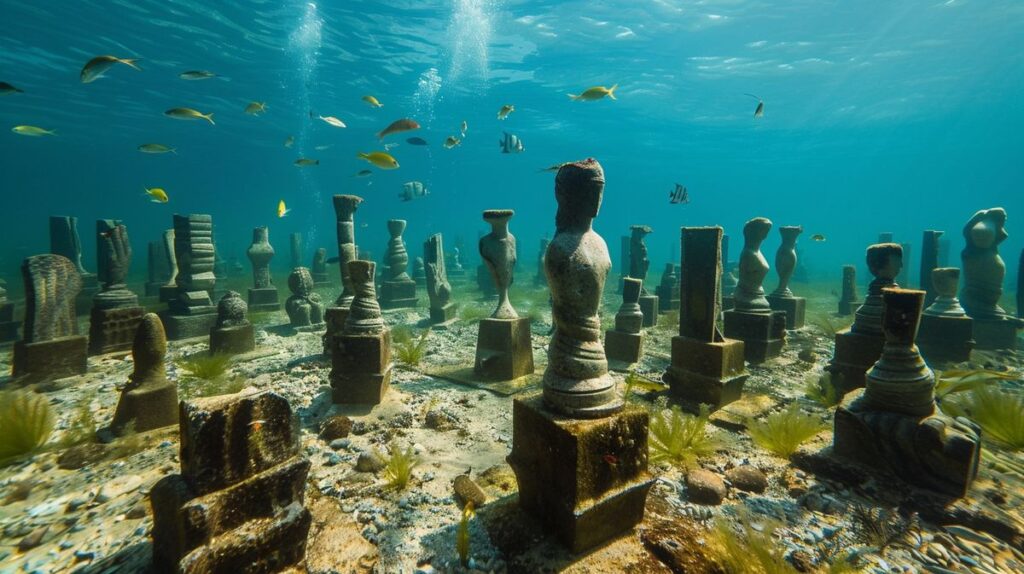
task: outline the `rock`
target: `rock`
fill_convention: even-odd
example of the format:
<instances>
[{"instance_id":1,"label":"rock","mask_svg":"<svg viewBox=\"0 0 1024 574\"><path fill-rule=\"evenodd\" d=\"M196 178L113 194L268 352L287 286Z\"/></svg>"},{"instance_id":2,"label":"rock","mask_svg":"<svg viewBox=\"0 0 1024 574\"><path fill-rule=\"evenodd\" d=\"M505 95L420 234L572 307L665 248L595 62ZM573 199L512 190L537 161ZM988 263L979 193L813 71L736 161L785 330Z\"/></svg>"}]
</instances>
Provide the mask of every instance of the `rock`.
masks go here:
<instances>
[{"instance_id":1,"label":"rock","mask_svg":"<svg viewBox=\"0 0 1024 574\"><path fill-rule=\"evenodd\" d=\"M687 474L685 480L687 488L688 498L690 501L698 504L713 505L721 504L726 495L726 487L724 482L721 477L714 473L704 469L696 469Z\"/></svg>"},{"instance_id":2,"label":"rock","mask_svg":"<svg viewBox=\"0 0 1024 574\"><path fill-rule=\"evenodd\" d=\"M59 468L67 470L77 470L83 467L101 461L106 454L106 446L96 443L88 443L68 448L58 458L57 462Z\"/></svg>"},{"instance_id":3,"label":"rock","mask_svg":"<svg viewBox=\"0 0 1024 574\"><path fill-rule=\"evenodd\" d=\"M311 574L332 574L336 573L357 574L370 574L379 560L378 550L369 542L359 535L358 527L349 514L343 512L337 501L328 497L319 497L309 505L313 520L306 552L306 570Z\"/></svg>"},{"instance_id":4,"label":"rock","mask_svg":"<svg viewBox=\"0 0 1024 574\"><path fill-rule=\"evenodd\" d=\"M143 518L147 515L147 511L148 505L143 502L139 502L130 509L126 514L126 518L131 519L139 519Z\"/></svg>"},{"instance_id":5,"label":"rock","mask_svg":"<svg viewBox=\"0 0 1024 574\"><path fill-rule=\"evenodd\" d=\"M807 552L800 550L795 550L787 557L793 566L798 572L805 573L814 572L815 570L813 559Z\"/></svg>"},{"instance_id":6,"label":"rock","mask_svg":"<svg viewBox=\"0 0 1024 574\"><path fill-rule=\"evenodd\" d=\"M812 347L805 347L800 350L797 356L799 360L809 363L815 362L816 355Z\"/></svg>"},{"instance_id":7,"label":"rock","mask_svg":"<svg viewBox=\"0 0 1024 574\"><path fill-rule=\"evenodd\" d=\"M744 465L733 468L726 472L725 477L733 487L746 492L763 493L767 488L768 484L766 476L761 471L754 467L749 465Z\"/></svg>"},{"instance_id":8,"label":"rock","mask_svg":"<svg viewBox=\"0 0 1024 574\"><path fill-rule=\"evenodd\" d=\"M21 553L27 551L40 545L44 536L48 533L49 525L45 525L35 529L23 538L18 544L18 549Z\"/></svg>"},{"instance_id":9,"label":"rock","mask_svg":"<svg viewBox=\"0 0 1024 574\"><path fill-rule=\"evenodd\" d=\"M320 438L328 442L338 439L347 437L352 430L353 422L349 417L342 415L332 417L328 419L321 425L320 434Z\"/></svg>"},{"instance_id":10,"label":"rock","mask_svg":"<svg viewBox=\"0 0 1024 574\"><path fill-rule=\"evenodd\" d=\"M355 469L358 472L371 472L375 473L384 468L386 464L382 457L375 451L365 451L359 454L356 464Z\"/></svg>"},{"instance_id":11,"label":"rock","mask_svg":"<svg viewBox=\"0 0 1024 574\"><path fill-rule=\"evenodd\" d=\"M458 420L455 416L443 409L437 408L428 410L425 416L425 426L434 430L443 431L452 430L458 427Z\"/></svg>"},{"instance_id":12,"label":"rock","mask_svg":"<svg viewBox=\"0 0 1024 574\"><path fill-rule=\"evenodd\" d=\"M460 475L455 478L453 485L454 493L457 502L464 507L468 502L472 502L475 508L479 508L485 504L487 500L487 496L479 486L467 475Z\"/></svg>"}]
</instances>

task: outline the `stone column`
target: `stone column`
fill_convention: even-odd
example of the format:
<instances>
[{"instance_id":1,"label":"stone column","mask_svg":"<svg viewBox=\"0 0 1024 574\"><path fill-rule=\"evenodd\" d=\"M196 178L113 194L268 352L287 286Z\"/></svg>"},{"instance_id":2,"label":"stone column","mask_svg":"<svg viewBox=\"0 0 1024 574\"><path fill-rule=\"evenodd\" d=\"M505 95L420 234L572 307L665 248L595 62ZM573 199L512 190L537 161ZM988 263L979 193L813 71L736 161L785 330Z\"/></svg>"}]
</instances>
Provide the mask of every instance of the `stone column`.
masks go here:
<instances>
[{"instance_id":1,"label":"stone column","mask_svg":"<svg viewBox=\"0 0 1024 574\"><path fill-rule=\"evenodd\" d=\"M298 267L291 272L288 279L288 284L291 294L285 305L292 329L302 332L316 331L324 327L324 306L320 297L314 290L314 282L311 274L306 267Z\"/></svg>"},{"instance_id":2,"label":"stone column","mask_svg":"<svg viewBox=\"0 0 1024 574\"><path fill-rule=\"evenodd\" d=\"M509 289L513 282L514 268L517 262L516 239L508 230L509 220L515 215L513 210L487 210L483 212L483 220L491 225L492 231L479 240L479 253L488 271L498 296L498 303L490 318L482 319L479 324L474 370L475 374L483 379L504 381L516 379L534 372L533 354L529 318L519 317L509 301Z\"/></svg>"},{"instance_id":3,"label":"stone column","mask_svg":"<svg viewBox=\"0 0 1024 574\"><path fill-rule=\"evenodd\" d=\"M887 243L893 243L894 239L894 232L880 232L878 236L878 242L876 242L880 244Z\"/></svg>"},{"instance_id":4,"label":"stone column","mask_svg":"<svg viewBox=\"0 0 1024 574\"><path fill-rule=\"evenodd\" d=\"M775 257L776 272L779 276L779 283L777 287L767 298L772 309L776 311L782 311L786 313L786 328L791 330L803 328L805 323L806 305L806 298L795 296L789 287L790 281L798 265L798 257L796 246L798 237L803 231L802 226L783 226L779 228L781 238L781 242Z\"/></svg>"},{"instance_id":5,"label":"stone column","mask_svg":"<svg viewBox=\"0 0 1024 574\"><path fill-rule=\"evenodd\" d=\"M390 238L385 256L388 263L388 278L383 282L380 303L384 309L415 308L417 303L415 282L407 272L409 258L402 235L408 222L398 219L388 220L388 227Z\"/></svg>"},{"instance_id":6,"label":"stone column","mask_svg":"<svg viewBox=\"0 0 1024 574\"><path fill-rule=\"evenodd\" d=\"M912 251L911 244L907 243L900 243L903 250L903 257L904 265L896 279L897 283L901 285L910 285L910 270L912 263Z\"/></svg>"},{"instance_id":7,"label":"stone column","mask_svg":"<svg viewBox=\"0 0 1024 574\"><path fill-rule=\"evenodd\" d=\"M968 315L974 319L974 335L979 349L1017 349L1016 331L1024 325L1021 320L1008 314L998 305L1003 289L1002 285L1005 277L1005 265L998 251L998 246L1009 236L1005 230L1006 212L1000 207L977 212L966 224L963 231L966 244L961 256L964 279L959 298Z\"/></svg>"},{"instance_id":8,"label":"stone column","mask_svg":"<svg viewBox=\"0 0 1024 574\"><path fill-rule=\"evenodd\" d=\"M544 257L549 244L550 240L546 238L542 238L540 241L540 245L537 260L537 269L534 280L534 286L537 287L547 286L547 280L544 268Z\"/></svg>"},{"instance_id":9,"label":"stone column","mask_svg":"<svg viewBox=\"0 0 1024 574\"><path fill-rule=\"evenodd\" d=\"M659 286L656 289L656 294L658 298L659 310L662 313L672 310L678 310L680 306L679 291L678 287L679 283L678 278L675 271L676 267L674 263L666 263Z\"/></svg>"},{"instance_id":10,"label":"stone column","mask_svg":"<svg viewBox=\"0 0 1024 574\"><path fill-rule=\"evenodd\" d=\"M102 287L100 292L94 296L90 316L89 355L97 355L130 349L145 311L138 303L138 297L127 288L126 281L132 258L132 252L126 228L119 220L97 220L97 250L98 274Z\"/></svg>"},{"instance_id":11,"label":"stone column","mask_svg":"<svg viewBox=\"0 0 1024 574\"><path fill-rule=\"evenodd\" d=\"M145 285L145 295L148 297L155 297L159 296L161 287L166 284L170 274L170 269L168 265L168 257L164 250L165 246L163 241L150 241L147 245L147 281Z\"/></svg>"},{"instance_id":12,"label":"stone column","mask_svg":"<svg viewBox=\"0 0 1024 574\"><path fill-rule=\"evenodd\" d=\"M253 240L247 251L253 270L253 287L248 290L248 302L249 308L256 312L272 312L280 310L279 294L273 283L270 268L270 262L276 253L269 241L269 231L267 227L258 227L253 229Z\"/></svg>"},{"instance_id":13,"label":"stone column","mask_svg":"<svg viewBox=\"0 0 1024 574\"><path fill-rule=\"evenodd\" d=\"M166 264L169 271L166 282L160 287L159 294L159 301L167 304L177 297L177 278L179 271L175 249L175 241L174 228L163 231L162 240L163 245L162 252L166 258Z\"/></svg>"},{"instance_id":14,"label":"stone column","mask_svg":"<svg viewBox=\"0 0 1024 574\"><path fill-rule=\"evenodd\" d=\"M359 205L363 202L363 198L353 195L334 195L333 200L336 221L339 267L342 289L333 306L328 307L325 311L326 331L323 338L325 355L329 357L334 345L333 337L343 330L349 308L354 297L353 285L349 277L348 263L357 259L358 248L355 243L355 229L354 216Z\"/></svg>"},{"instance_id":15,"label":"stone column","mask_svg":"<svg viewBox=\"0 0 1024 574\"><path fill-rule=\"evenodd\" d=\"M843 265L842 272L841 294L838 303L838 307L837 314L841 316L848 316L852 314L855 308L859 306L856 279L856 266L852 265Z\"/></svg>"},{"instance_id":16,"label":"stone column","mask_svg":"<svg viewBox=\"0 0 1024 574\"><path fill-rule=\"evenodd\" d=\"M14 319L15 305L7 300L6 282L0 278L0 343L12 342L18 340L18 333L19 323Z\"/></svg>"},{"instance_id":17,"label":"stone column","mask_svg":"<svg viewBox=\"0 0 1024 574\"><path fill-rule=\"evenodd\" d=\"M1024 249L1022 249L1019 260L1017 278L1018 278L1016 299L1017 309L1017 317L1024 320Z\"/></svg>"},{"instance_id":18,"label":"stone column","mask_svg":"<svg viewBox=\"0 0 1024 574\"><path fill-rule=\"evenodd\" d=\"M109 430L114 434L121 434L130 428L135 433L177 424L179 412L177 385L166 378L165 359L167 348L167 341L162 322L156 314L148 313L139 321L132 344L133 372L121 393Z\"/></svg>"},{"instance_id":19,"label":"stone column","mask_svg":"<svg viewBox=\"0 0 1024 574\"><path fill-rule=\"evenodd\" d=\"M212 241L212 217L208 215L194 214L186 216L174 215L174 250L178 267L175 297L168 304L168 310L160 315L169 339L176 340L207 335L217 319L211 295L215 287L216 281L213 271L214 263L214 249Z\"/></svg>"},{"instance_id":20,"label":"stone column","mask_svg":"<svg viewBox=\"0 0 1024 574\"><path fill-rule=\"evenodd\" d=\"M255 329L251 322L247 319L248 305L236 291L227 291L218 303L216 323L210 330L209 349L211 354L237 355L255 350Z\"/></svg>"},{"instance_id":21,"label":"stone column","mask_svg":"<svg viewBox=\"0 0 1024 574\"><path fill-rule=\"evenodd\" d=\"M929 283L936 295L934 302L923 312L918 340L918 346L923 357L932 365L967 361L975 344L973 337L973 321L966 313L956 297L961 271L957 268L934 268Z\"/></svg>"},{"instance_id":22,"label":"stone column","mask_svg":"<svg viewBox=\"0 0 1024 574\"><path fill-rule=\"evenodd\" d=\"M452 295L452 289L448 280L443 245L443 239L441 234L434 234L424 243L424 256L427 292L429 300L430 323L435 326L447 324L456 318L457 305L451 301Z\"/></svg>"},{"instance_id":23,"label":"stone column","mask_svg":"<svg viewBox=\"0 0 1024 574\"><path fill-rule=\"evenodd\" d=\"M51 216L49 220L50 228L50 253L63 256L71 261L82 278L82 285L76 305L76 312L83 313L91 308L93 296L100 290L97 275L86 271L82 264L82 247L77 226L77 217L69 216Z\"/></svg>"},{"instance_id":24,"label":"stone column","mask_svg":"<svg viewBox=\"0 0 1024 574\"><path fill-rule=\"evenodd\" d=\"M326 266L326 248L320 247L315 251L312 263L311 274L315 286L324 286L329 284L329 278Z\"/></svg>"},{"instance_id":25,"label":"stone column","mask_svg":"<svg viewBox=\"0 0 1024 574\"><path fill-rule=\"evenodd\" d=\"M769 270L767 261L759 249L771 228L772 222L765 218L759 217L749 220L744 227L744 246L740 256L738 285L734 293L734 308L724 312L724 322L725 336L743 341L746 360L752 363L760 363L780 355L785 342L786 312L772 310L763 290L763 282Z\"/></svg>"},{"instance_id":26,"label":"stone column","mask_svg":"<svg viewBox=\"0 0 1024 574\"><path fill-rule=\"evenodd\" d=\"M630 267L629 276L645 282L650 264L648 257L648 250L644 241L645 237L652 232L652 228L645 225L632 225L631 229L630 250ZM659 308L659 300L657 296L649 294L646 288L642 288L639 304L644 315L643 327L652 327L656 325Z\"/></svg>"},{"instance_id":27,"label":"stone column","mask_svg":"<svg viewBox=\"0 0 1024 574\"><path fill-rule=\"evenodd\" d=\"M303 238L301 233L297 232L290 233L290 268L293 269L304 266L303 255Z\"/></svg>"},{"instance_id":28,"label":"stone column","mask_svg":"<svg viewBox=\"0 0 1024 574\"><path fill-rule=\"evenodd\" d=\"M643 352L644 333L642 329L643 315L639 305L639 299L642 288L642 280L626 277L624 281L623 292L623 301L615 316L615 328L605 332L605 351L610 364L617 370L628 370L629 366L638 362L642 356Z\"/></svg>"},{"instance_id":29,"label":"stone column","mask_svg":"<svg viewBox=\"0 0 1024 574\"><path fill-rule=\"evenodd\" d=\"M356 260L349 262L349 274L355 294L348 313L343 331L334 338L336 347L331 351L332 363L330 379L333 390L333 402L343 404L380 404L389 387L392 367L390 330L385 326L376 297L374 281L375 262Z\"/></svg>"},{"instance_id":30,"label":"stone column","mask_svg":"<svg viewBox=\"0 0 1024 574\"><path fill-rule=\"evenodd\" d=\"M979 428L965 418L953 419L935 408L935 376L922 359L915 344L925 292L888 287L883 292L883 314L880 321L885 341L882 353L868 374L865 389L849 394L835 414L833 451L835 455L891 471L911 483L956 497L965 496L976 474L980 453Z\"/></svg>"},{"instance_id":31,"label":"stone column","mask_svg":"<svg viewBox=\"0 0 1024 574\"><path fill-rule=\"evenodd\" d=\"M578 553L599 545L633 528L642 520L646 495L653 481L647 470L648 413L644 408L625 407L607 371L607 362L600 341L599 307L611 262L605 242L592 228L592 219L598 215L604 188L603 170L594 159L562 165L556 177L555 194L558 205L555 235L546 253L545 266L553 301L554 332L549 347L549 359L543 382L544 393L513 400L513 445L508 461L515 473L519 488L519 502L523 510L539 519L571 552Z\"/></svg>"},{"instance_id":32,"label":"stone column","mask_svg":"<svg viewBox=\"0 0 1024 574\"><path fill-rule=\"evenodd\" d=\"M418 256L414 261L414 267L413 278L417 286L426 287L426 275L424 259Z\"/></svg>"},{"instance_id":33,"label":"stone column","mask_svg":"<svg viewBox=\"0 0 1024 574\"><path fill-rule=\"evenodd\" d=\"M936 296L932 286L932 270L939 267L938 261L939 255L939 240L944 231L926 230L923 234L919 282L920 288L926 292L925 305L926 308L932 304Z\"/></svg>"}]
</instances>

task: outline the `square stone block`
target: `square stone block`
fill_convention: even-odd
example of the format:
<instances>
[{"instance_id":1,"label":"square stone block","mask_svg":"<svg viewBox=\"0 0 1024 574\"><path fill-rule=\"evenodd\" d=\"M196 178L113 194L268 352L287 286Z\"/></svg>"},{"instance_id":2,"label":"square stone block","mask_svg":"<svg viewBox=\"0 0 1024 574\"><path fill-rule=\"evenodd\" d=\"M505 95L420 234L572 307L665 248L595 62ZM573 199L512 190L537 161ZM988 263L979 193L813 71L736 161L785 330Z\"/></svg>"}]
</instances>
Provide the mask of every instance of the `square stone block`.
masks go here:
<instances>
[{"instance_id":1,"label":"square stone block","mask_svg":"<svg viewBox=\"0 0 1024 574\"><path fill-rule=\"evenodd\" d=\"M445 323L455 318L457 311L457 305L454 303L449 303L441 307L435 307L431 306L429 310L430 314L430 322L433 324Z\"/></svg>"},{"instance_id":2,"label":"square stone block","mask_svg":"<svg viewBox=\"0 0 1024 574\"><path fill-rule=\"evenodd\" d=\"M739 340L727 339L721 342L707 342L687 337L677 336L672 339L672 362L663 376L663 381L670 385L672 394L686 400L701 404L707 404L716 409L739 399L748 374L745 370L745 343Z\"/></svg>"},{"instance_id":3,"label":"square stone block","mask_svg":"<svg viewBox=\"0 0 1024 574\"><path fill-rule=\"evenodd\" d=\"M416 307L417 303L416 290L416 285L414 281L411 280L407 281L386 281L382 284L379 299L380 306L385 309L412 308Z\"/></svg>"},{"instance_id":4,"label":"square stone block","mask_svg":"<svg viewBox=\"0 0 1024 574\"><path fill-rule=\"evenodd\" d=\"M1019 327L1016 321L1012 319L994 320L974 319L973 335L978 349L987 350L1007 349L1014 350L1018 349L1017 331Z\"/></svg>"},{"instance_id":5,"label":"square stone block","mask_svg":"<svg viewBox=\"0 0 1024 574\"><path fill-rule=\"evenodd\" d=\"M25 377L21 381L26 384L58 379L87 373L87 353L88 345L86 336L77 335L42 342L28 343L21 341L16 342L13 349L12 376L18 378Z\"/></svg>"},{"instance_id":6,"label":"square stone block","mask_svg":"<svg viewBox=\"0 0 1024 574\"><path fill-rule=\"evenodd\" d=\"M341 333L344 327L349 312L349 308L333 307L326 307L324 315L326 329L322 338L325 357L331 357L335 343L335 335Z\"/></svg>"},{"instance_id":7,"label":"square stone block","mask_svg":"<svg viewBox=\"0 0 1024 574\"><path fill-rule=\"evenodd\" d=\"M922 315L917 340L917 345L921 354L930 365L946 362L961 362L969 360L971 352L975 345L973 337L973 320L967 316L956 317L952 316L944 316Z\"/></svg>"},{"instance_id":8,"label":"square stone block","mask_svg":"<svg viewBox=\"0 0 1024 574\"><path fill-rule=\"evenodd\" d=\"M250 288L248 291L248 306L250 312L272 312L280 310L279 298L277 289L273 287L267 288Z\"/></svg>"},{"instance_id":9,"label":"square stone block","mask_svg":"<svg viewBox=\"0 0 1024 574\"><path fill-rule=\"evenodd\" d=\"M219 328L215 327L210 330L209 350L211 354L223 354L232 355L245 353L255 349L255 327L251 324L238 326Z\"/></svg>"},{"instance_id":10,"label":"square stone block","mask_svg":"<svg viewBox=\"0 0 1024 574\"><path fill-rule=\"evenodd\" d=\"M0 343L12 342L18 340L18 333L21 323L14 320L14 313L15 309L14 304L8 302L0 305Z\"/></svg>"},{"instance_id":11,"label":"square stone block","mask_svg":"<svg viewBox=\"0 0 1024 574\"><path fill-rule=\"evenodd\" d=\"M605 353L609 361L617 361L628 364L638 363L642 356L643 350L644 335L642 332L637 334L621 332L614 330L607 330L605 338Z\"/></svg>"},{"instance_id":12,"label":"square stone block","mask_svg":"<svg viewBox=\"0 0 1024 574\"><path fill-rule=\"evenodd\" d=\"M657 318L659 311L659 298L655 295L642 295L639 299L639 303L643 317L642 327L654 327L657 323Z\"/></svg>"},{"instance_id":13,"label":"square stone block","mask_svg":"<svg viewBox=\"0 0 1024 574\"><path fill-rule=\"evenodd\" d=\"M93 308L90 315L89 354L96 355L131 349L137 327L141 322L146 310L140 306L108 309L101 309Z\"/></svg>"},{"instance_id":14,"label":"square stone block","mask_svg":"<svg viewBox=\"0 0 1024 574\"><path fill-rule=\"evenodd\" d=\"M544 408L541 394L536 394L531 397L513 400L513 442L508 461L516 475L519 488L519 503L524 510L538 519L572 552L579 553L599 545L630 530L643 519L645 501L653 480L647 469L648 412L640 408L629 407L618 413L599 419L573 419L553 413Z\"/></svg>"},{"instance_id":15,"label":"square stone block","mask_svg":"<svg viewBox=\"0 0 1024 574\"><path fill-rule=\"evenodd\" d=\"M832 374L832 383L838 391L844 394L854 389L864 387L866 382L866 373L880 357L884 344L884 338L881 334L874 336L853 332L850 327L842 330L835 335L835 348L833 357L826 370Z\"/></svg>"},{"instance_id":16,"label":"square stone block","mask_svg":"<svg viewBox=\"0 0 1024 574\"><path fill-rule=\"evenodd\" d=\"M728 338L742 340L744 344L745 359L749 362L755 364L760 363L780 355L785 342L786 319L784 312L778 311L762 314L730 310L723 313L724 317L724 335Z\"/></svg>"},{"instance_id":17,"label":"square stone block","mask_svg":"<svg viewBox=\"0 0 1024 574\"><path fill-rule=\"evenodd\" d=\"M481 320L479 325L474 372L477 376L488 380L503 381L511 380L534 373L533 351L531 342L530 319L521 317L516 319L502 319L486 318Z\"/></svg>"},{"instance_id":18,"label":"square stone block","mask_svg":"<svg viewBox=\"0 0 1024 574\"><path fill-rule=\"evenodd\" d=\"M208 335L210 331L216 323L217 315L213 313L190 315L180 315L165 311L159 314L164 327L168 340L179 340Z\"/></svg>"},{"instance_id":19,"label":"square stone block","mask_svg":"<svg viewBox=\"0 0 1024 574\"><path fill-rule=\"evenodd\" d=\"M392 366L391 361L391 340L390 331L386 330L379 333L367 335L351 335L341 334L335 335L335 346L332 352L332 368L330 378L333 391L333 402L340 404L380 404L389 386Z\"/></svg>"},{"instance_id":20,"label":"square stone block","mask_svg":"<svg viewBox=\"0 0 1024 574\"><path fill-rule=\"evenodd\" d=\"M806 306L806 299L802 297L780 297L769 295L767 297L770 307L776 311L782 311L786 313L786 329L791 330L799 329L803 328L805 324Z\"/></svg>"}]
</instances>

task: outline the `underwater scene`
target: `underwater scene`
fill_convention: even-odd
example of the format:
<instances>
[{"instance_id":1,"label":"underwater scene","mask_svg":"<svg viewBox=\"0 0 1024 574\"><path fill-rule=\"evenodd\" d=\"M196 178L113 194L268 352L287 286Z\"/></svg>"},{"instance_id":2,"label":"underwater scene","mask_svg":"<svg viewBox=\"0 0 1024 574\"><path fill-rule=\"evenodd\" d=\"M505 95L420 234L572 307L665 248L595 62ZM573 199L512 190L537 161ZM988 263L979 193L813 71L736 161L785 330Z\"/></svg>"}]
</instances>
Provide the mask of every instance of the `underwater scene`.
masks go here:
<instances>
[{"instance_id":1,"label":"underwater scene","mask_svg":"<svg viewBox=\"0 0 1024 574\"><path fill-rule=\"evenodd\" d=\"M1024 160L1024 4L1011 0L602 0L80 0L69 2L0 1L0 185L6 213L0 247L0 573L374 573L1015 574L1024 572Z\"/></svg>"}]
</instances>

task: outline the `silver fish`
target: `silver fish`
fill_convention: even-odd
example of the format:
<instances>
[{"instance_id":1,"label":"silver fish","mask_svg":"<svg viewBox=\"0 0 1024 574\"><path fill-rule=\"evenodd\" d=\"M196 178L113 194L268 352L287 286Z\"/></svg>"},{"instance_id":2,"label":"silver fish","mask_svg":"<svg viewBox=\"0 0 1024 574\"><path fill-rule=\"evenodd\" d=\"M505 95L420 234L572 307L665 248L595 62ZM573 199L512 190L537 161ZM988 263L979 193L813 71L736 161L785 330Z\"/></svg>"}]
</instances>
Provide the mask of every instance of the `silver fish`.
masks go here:
<instances>
[{"instance_id":1,"label":"silver fish","mask_svg":"<svg viewBox=\"0 0 1024 574\"><path fill-rule=\"evenodd\" d=\"M416 181L413 181L403 184L402 192L399 193L399 197L403 202L407 202L419 197L424 197L430 194L429 191L422 182Z\"/></svg>"},{"instance_id":2,"label":"silver fish","mask_svg":"<svg viewBox=\"0 0 1024 574\"><path fill-rule=\"evenodd\" d=\"M516 154L525 151L522 141L516 135L503 132L503 138L499 140L499 147L501 147L503 153L512 153Z\"/></svg>"}]
</instances>

